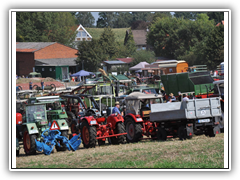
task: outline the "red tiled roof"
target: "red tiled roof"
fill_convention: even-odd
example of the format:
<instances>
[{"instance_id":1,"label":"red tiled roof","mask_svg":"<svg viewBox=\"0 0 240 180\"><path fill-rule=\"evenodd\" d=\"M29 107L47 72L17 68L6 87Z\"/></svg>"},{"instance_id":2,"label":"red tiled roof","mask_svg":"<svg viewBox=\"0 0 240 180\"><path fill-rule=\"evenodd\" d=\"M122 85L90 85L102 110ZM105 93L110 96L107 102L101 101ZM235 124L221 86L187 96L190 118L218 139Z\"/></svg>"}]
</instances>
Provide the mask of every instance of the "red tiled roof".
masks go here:
<instances>
[{"instance_id":1,"label":"red tiled roof","mask_svg":"<svg viewBox=\"0 0 240 180\"><path fill-rule=\"evenodd\" d=\"M131 63L133 60L133 58L115 58L118 60L122 61L126 63Z\"/></svg>"}]
</instances>

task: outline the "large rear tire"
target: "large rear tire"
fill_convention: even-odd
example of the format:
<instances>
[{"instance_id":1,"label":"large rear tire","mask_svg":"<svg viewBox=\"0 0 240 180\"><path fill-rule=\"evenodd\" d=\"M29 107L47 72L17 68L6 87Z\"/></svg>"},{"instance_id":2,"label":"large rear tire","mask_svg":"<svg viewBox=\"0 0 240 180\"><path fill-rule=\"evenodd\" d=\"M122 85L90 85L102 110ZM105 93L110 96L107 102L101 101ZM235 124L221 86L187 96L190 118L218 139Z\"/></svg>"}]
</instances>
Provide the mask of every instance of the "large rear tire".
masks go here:
<instances>
[{"instance_id":1,"label":"large rear tire","mask_svg":"<svg viewBox=\"0 0 240 180\"><path fill-rule=\"evenodd\" d=\"M51 85L51 91L56 91L56 87L55 84L51 84L50 87Z\"/></svg>"},{"instance_id":2,"label":"large rear tire","mask_svg":"<svg viewBox=\"0 0 240 180\"><path fill-rule=\"evenodd\" d=\"M82 122L81 129L81 137L83 144L85 148L91 148L96 146L96 140L97 134L96 127L94 126L90 126L87 121L83 121L85 122Z\"/></svg>"},{"instance_id":3,"label":"large rear tire","mask_svg":"<svg viewBox=\"0 0 240 180\"><path fill-rule=\"evenodd\" d=\"M72 131L72 127L71 127L72 126L73 119L76 119L76 117L75 114L70 111L67 112L67 116L68 116L67 120L66 120L68 124L69 127L71 127L71 131ZM73 133L73 132L72 132Z\"/></svg>"}]
</instances>

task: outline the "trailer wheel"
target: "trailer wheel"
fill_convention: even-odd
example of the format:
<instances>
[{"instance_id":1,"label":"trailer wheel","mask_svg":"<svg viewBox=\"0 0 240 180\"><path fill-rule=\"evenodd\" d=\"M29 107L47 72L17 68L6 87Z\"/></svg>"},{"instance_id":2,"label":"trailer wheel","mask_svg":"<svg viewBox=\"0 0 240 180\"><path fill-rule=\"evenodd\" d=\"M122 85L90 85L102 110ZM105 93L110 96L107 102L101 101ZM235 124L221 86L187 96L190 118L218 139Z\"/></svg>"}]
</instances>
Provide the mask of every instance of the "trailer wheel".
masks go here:
<instances>
[{"instance_id":1,"label":"trailer wheel","mask_svg":"<svg viewBox=\"0 0 240 180\"><path fill-rule=\"evenodd\" d=\"M185 127L184 126L180 126L178 129L178 135L180 140L186 140L187 135L187 131Z\"/></svg>"},{"instance_id":2,"label":"trailer wheel","mask_svg":"<svg viewBox=\"0 0 240 180\"><path fill-rule=\"evenodd\" d=\"M81 126L81 137L83 144L85 148L91 148L96 146L96 140L97 134L96 127L94 126L90 126L87 121L84 121Z\"/></svg>"},{"instance_id":3,"label":"trailer wheel","mask_svg":"<svg viewBox=\"0 0 240 180\"><path fill-rule=\"evenodd\" d=\"M207 133L209 137L215 137L214 128L213 127L209 127L207 130Z\"/></svg>"},{"instance_id":4,"label":"trailer wheel","mask_svg":"<svg viewBox=\"0 0 240 180\"><path fill-rule=\"evenodd\" d=\"M36 144L35 140L37 137L35 134L31 135L28 133L28 131L26 127L24 130L23 140L24 150L26 155L31 155L36 154Z\"/></svg>"},{"instance_id":5,"label":"trailer wheel","mask_svg":"<svg viewBox=\"0 0 240 180\"><path fill-rule=\"evenodd\" d=\"M158 129L157 134L157 139L162 141L166 141L167 139L167 134L165 129L160 127L156 128Z\"/></svg>"},{"instance_id":6,"label":"trailer wheel","mask_svg":"<svg viewBox=\"0 0 240 180\"><path fill-rule=\"evenodd\" d=\"M135 121L129 118L127 118L126 121L125 125L127 134L126 138L127 140L127 142L138 142L142 136L142 127L140 123L135 123Z\"/></svg>"}]
</instances>

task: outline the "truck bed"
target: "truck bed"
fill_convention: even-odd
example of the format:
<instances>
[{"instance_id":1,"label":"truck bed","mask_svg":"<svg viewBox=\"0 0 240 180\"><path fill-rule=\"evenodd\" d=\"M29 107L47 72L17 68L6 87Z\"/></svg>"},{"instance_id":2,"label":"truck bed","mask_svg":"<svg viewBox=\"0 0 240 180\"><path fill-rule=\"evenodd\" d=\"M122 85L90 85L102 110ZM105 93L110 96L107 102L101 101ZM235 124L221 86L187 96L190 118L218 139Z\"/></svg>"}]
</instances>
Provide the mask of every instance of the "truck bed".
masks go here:
<instances>
[{"instance_id":1,"label":"truck bed","mask_svg":"<svg viewBox=\"0 0 240 180\"><path fill-rule=\"evenodd\" d=\"M181 102L164 103L152 104L151 105L150 121L155 122L159 122L175 120L188 119L197 119L210 118L218 116L221 116L221 109L219 96L215 98L212 98L198 99Z\"/></svg>"}]
</instances>

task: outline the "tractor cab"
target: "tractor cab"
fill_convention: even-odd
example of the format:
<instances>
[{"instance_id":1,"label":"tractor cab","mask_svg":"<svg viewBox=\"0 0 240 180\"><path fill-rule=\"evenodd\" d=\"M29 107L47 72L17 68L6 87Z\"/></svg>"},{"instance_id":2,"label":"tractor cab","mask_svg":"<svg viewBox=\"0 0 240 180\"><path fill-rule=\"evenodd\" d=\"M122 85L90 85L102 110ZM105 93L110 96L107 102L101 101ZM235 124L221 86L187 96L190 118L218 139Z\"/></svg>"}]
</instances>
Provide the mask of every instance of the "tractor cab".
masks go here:
<instances>
[{"instance_id":1,"label":"tractor cab","mask_svg":"<svg viewBox=\"0 0 240 180\"><path fill-rule=\"evenodd\" d=\"M45 104L36 104L32 105L26 105L26 110L25 119L26 123L37 123L37 126L42 126L47 124L48 123L47 118L46 112L46 108Z\"/></svg>"},{"instance_id":2,"label":"tractor cab","mask_svg":"<svg viewBox=\"0 0 240 180\"><path fill-rule=\"evenodd\" d=\"M141 117L141 118L145 119L149 118L149 115L151 111L151 104L160 103L164 102L163 101L163 99L162 95L154 94L146 94L138 92L134 92L125 98L126 107L127 111L126 112L127 114L140 115Z\"/></svg>"}]
</instances>

